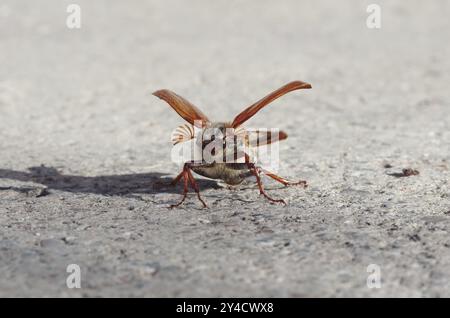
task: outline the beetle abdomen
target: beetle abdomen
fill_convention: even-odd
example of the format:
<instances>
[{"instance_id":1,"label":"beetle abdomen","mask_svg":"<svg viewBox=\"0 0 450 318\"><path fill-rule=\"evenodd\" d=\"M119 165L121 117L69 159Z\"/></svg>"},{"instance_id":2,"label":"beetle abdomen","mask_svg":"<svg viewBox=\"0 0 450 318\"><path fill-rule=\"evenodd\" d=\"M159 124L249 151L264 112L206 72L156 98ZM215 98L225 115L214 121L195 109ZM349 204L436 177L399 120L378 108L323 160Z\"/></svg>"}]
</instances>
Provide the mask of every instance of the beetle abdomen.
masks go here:
<instances>
[{"instance_id":1,"label":"beetle abdomen","mask_svg":"<svg viewBox=\"0 0 450 318\"><path fill-rule=\"evenodd\" d=\"M212 164L208 164L192 166L192 170L196 173L205 177L213 179L218 179L222 180L226 183L232 185L236 185L241 183L248 174L249 170L246 163L213 163Z\"/></svg>"}]
</instances>

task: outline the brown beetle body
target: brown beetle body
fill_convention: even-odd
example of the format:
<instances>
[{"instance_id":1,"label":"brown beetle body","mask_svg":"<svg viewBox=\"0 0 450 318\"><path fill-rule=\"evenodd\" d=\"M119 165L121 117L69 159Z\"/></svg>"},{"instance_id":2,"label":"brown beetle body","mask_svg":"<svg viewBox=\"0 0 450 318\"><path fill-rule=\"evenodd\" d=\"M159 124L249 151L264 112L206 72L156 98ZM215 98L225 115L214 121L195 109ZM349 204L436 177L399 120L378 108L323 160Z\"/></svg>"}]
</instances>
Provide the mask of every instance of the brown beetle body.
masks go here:
<instances>
[{"instance_id":1,"label":"brown beetle body","mask_svg":"<svg viewBox=\"0 0 450 318\"><path fill-rule=\"evenodd\" d=\"M208 178L221 180L230 185L238 185L246 178L253 175L256 179L261 194L272 202L286 203L284 201L270 198L265 192L259 175L263 173L273 179L285 185L301 185L306 187L306 181L291 182L270 172L255 164L249 151L249 145L256 147L269 144L286 139L288 135L282 131L276 134L264 131L264 138L260 138L260 132L256 131L257 139L256 144L250 142L249 134L242 128L242 124L250 118L265 106L274 100L293 90L311 88L311 85L300 81L294 81L283 86L247 108L242 112L230 123L213 123L195 106L180 96L168 90L155 91L154 95L164 100L182 117L191 125L180 126L173 138L174 145L190 140L195 142L198 148L204 153L211 148L212 159L206 160L202 157L200 161L190 160L185 162L182 172L173 180L172 184L177 184L182 178L184 183L183 198L179 203L170 207L178 206L185 201L188 190L188 183L192 186L201 202L206 207L205 203L200 196L199 189L191 171ZM200 129L200 138L196 138L194 129ZM222 160L230 157L236 160ZM239 147L244 146L244 151Z\"/></svg>"}]
</instances>

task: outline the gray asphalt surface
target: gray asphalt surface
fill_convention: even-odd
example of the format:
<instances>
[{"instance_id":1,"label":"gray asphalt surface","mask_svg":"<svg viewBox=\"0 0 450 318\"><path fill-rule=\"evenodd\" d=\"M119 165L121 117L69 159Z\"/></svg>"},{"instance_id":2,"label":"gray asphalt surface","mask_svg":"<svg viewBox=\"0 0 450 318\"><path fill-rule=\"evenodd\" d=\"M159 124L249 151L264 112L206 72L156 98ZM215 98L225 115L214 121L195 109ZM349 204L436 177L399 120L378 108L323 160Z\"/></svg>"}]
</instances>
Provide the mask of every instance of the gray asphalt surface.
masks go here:
<instances>
[{"instance_id":1,"label":"gray asphalt surface","mask_svg":"<svg viewBox=\"0 0 450 318\"><path fill-rule=\"evenodd\" d=\"M39 1L3 0L0 4L0 296L161 296L322 296L376 297L381 296L450 296L450 171L450 46L448 40L450 8L448 1L376 1L382 8L382 29L367 29L366 24L368 1L135 1L77 0L82 9L82 29L66 28L66 6L74 1L43 0ZM230 120L242 109L283 84L296 79L312 83L313 90L292 92L260 112L248 124L253 127L275 127L285 130L290 136L281 146L281 175L293 179L307 179L309 189L285 188L265 179L270 195L288 200L288 206L272 205L259 195L253 182L232 191L207 180L199 180L202 194L211 207L203 210L193 194L180 209L168 210L167 206L179 201L181 189L165 186L180 170L170 159L170 134L183 120L163 102L150 94L157 89L168 88L189 99L213 119ZM66 283L68 264L78 264L81 269L81 289L68 289ZM367 288L368 265L380 266L381 288ZM420 175L402 177L403 168L417 169Z\"/></svg>"}]
</instances>

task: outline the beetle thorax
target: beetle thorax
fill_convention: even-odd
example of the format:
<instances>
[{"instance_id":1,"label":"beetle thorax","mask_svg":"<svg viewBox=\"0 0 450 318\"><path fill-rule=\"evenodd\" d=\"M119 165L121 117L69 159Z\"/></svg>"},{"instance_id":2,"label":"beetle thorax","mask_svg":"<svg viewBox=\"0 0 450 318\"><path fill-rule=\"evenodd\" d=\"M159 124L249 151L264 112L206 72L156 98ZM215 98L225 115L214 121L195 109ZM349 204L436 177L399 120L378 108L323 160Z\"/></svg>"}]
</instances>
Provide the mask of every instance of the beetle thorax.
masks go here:
<instances>
[{"instance_id":1,"label":"beetle thorax","mask_svg":"<svg viewBox=\"0 0 450 318\"><path fill-rule=\"evenodd\" d=\"M197 145L202 148L204 160L209 163L218 162L232 162L238 151L238 149L242 148L243 140L237 136L234 129L227 123L214 123L205 128L201 131L201 138L197 138Z\"/></svg>"}]
</instances>

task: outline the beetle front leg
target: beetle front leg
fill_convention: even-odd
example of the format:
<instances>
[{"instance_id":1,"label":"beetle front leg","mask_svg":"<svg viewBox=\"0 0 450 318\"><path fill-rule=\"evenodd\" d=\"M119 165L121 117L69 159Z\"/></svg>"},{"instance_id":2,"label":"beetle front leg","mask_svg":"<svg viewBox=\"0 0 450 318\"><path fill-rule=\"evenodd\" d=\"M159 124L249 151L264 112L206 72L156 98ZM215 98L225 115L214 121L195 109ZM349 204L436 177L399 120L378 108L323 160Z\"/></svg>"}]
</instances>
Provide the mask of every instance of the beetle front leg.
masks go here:
<instances>
[{"instance_id":1,"label":"beetle front leg","mask_svg":"<svg viewBox=\"0 0 450 318\"><path fill-rule=\"evenodd\" d=\"M257 184L261 194L269 200L269 201L277 203L281 203L285 205L286 205L285 201L282 199L274 199L269 196L268 196L263 187L259 173L257 169L253 163L248 163L247 165L252 173L256 178Z\"/></svg>"},{"instance_id":2,"label":"beetle front leg","mask_svg":"<svg viewBox=\"0 0 450 318\"><path fill-rule=\"evenodd\" d=\"M188 176L192 186L193 187L195 192L196 192L198 198L205 208L207 208L208 207L201 197L200 195L200 191L198 185L195 180L189 168L187 171Z\"/></svg>"},{"instance_id":3,"label":"beetle front leg","mask_svg":"<svg viewBox=\"0 0 450 318\"><path fill-rule=\"evenodd\" d=\"M177 204L173 205L170 206L170 208L178 207L180 205L184 202L187 196L188 190L188 184L189 182L196 193L198 198L205 208L207 208L207 206L203 199L202 199L200 195L200 191L199 187L194 178L191 172L191 166L189 163L185 163L183 170L172 182L171 185L176 185L182 177L184 182L183 196L182 200Z\"/></svg>"},{"instance_id":4,"label":"beetle front leg","mask_svg":"<svg viewBox=\"0 0 450 318\"><path fill-rule=\"evenodd\" d=\"M184 172L184 167L183 170L177 177L172 180L170 184L171 186L175 186L183 176Z\"/></svg>"},{"instance_id":5,"label":"beetle front leg","mask_svg":"<svg viewBox=\"0 0 450 318\"><path fill-rule=\"evenodd\" d=\"M185 169L183 169L182 173L180 173L178 180L182 177L184 181L183 196L180 202L176 204L168 206L171 208L171 209L179 206L184 202L187 196L188 190L188 177L186 173Z\"/></svg>"}]
</instances>

